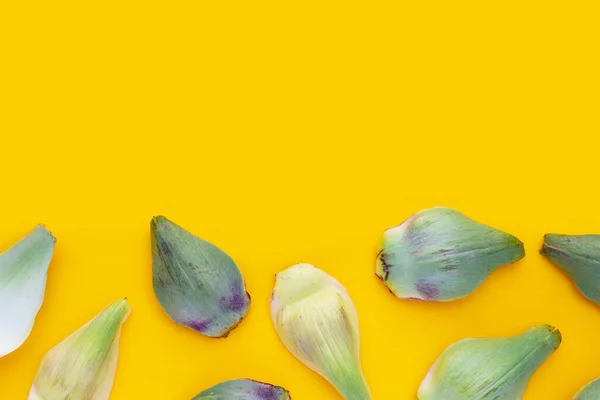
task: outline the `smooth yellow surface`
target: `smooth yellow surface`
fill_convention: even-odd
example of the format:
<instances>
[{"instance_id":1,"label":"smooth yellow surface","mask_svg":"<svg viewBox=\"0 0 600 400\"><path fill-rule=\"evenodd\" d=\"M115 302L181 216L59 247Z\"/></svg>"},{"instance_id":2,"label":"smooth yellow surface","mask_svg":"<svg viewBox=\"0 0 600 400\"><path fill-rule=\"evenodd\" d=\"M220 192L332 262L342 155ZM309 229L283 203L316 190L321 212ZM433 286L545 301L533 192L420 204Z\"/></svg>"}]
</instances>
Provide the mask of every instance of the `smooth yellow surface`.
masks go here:
<instances>
[{"instance_id":1,"label":"smooth yellow surface","mask_svg":"<svg viewBox=\"0 0 600 400\"><path fill-rule=\"evenodd\" d=\"M376 400L412 399L429 366L446 346L460 338L516 334L535 324L556 324L564 334L563 344L533 377L524 399L567 399L600 372L600 308L585 300L566 277L537 253L544 233L600 233L599 178L599 7L596 1L549 2L281 1L5 1L0 4L0 112L2 186L0 248L6 248L41 221L59 238L50 269L46 299L30 338L20 350L0 360L0 399L25 399L39 362L46 351L117 297L127 295L134 309L122 335L120 360L112 400L151 399L186 399L222 380L244 376L286 386L295 400L338 399L335 390L287 353L270 324L268 303L275 273L297 262L310 262L334 276L348 288L359 310L364 370ZM452 206L475 219L514 234L526 243L526 259L497 271L472 296L450 304L429 304L395 299L374 275L374 260L381 233L419 209L436 205ZM155 214L163 214L228 252L241 265L253 302L249 317L225 340L212 340L172 323L156 302L151 285L149 222Z\"/></svg>"}]
</instances>

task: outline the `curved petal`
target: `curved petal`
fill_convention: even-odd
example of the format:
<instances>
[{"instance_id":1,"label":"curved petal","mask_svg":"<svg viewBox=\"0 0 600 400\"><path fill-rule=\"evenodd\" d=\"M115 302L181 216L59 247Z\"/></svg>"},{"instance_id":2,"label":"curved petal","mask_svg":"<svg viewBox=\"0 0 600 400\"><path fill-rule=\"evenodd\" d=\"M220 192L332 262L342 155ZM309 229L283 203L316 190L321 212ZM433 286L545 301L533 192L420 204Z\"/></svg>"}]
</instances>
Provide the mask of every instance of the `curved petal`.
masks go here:
<instances>
[{"instance_id":1,"label":"curved petal","mask_svg":"<svg viewBox=\"0 0 600 400\"><path fill-rule=\"evenodd\" d=\"M196 396L193 400L290 400L289 393L282 387L247 379L239 379L223 382L205 390Z\"/></svg>"},{"instance_id":2,"label":"curved petal","mask_svg":"<svg viewBox=\"0 0 600 400\"><path fill-rule=\"evenodd\" d=\"M277 274L276 281L271 300L271 315L276 330L281 340L289 351L298 359L311 369L325 378L348 400L371 400L370 391L363 375L360 363L360 342L357 312L351 299L346 290L339 282L322 271L309 264L298 264Z\"/></svg>"},{"instance_id":3,"label":"curved petal","mask_svg":"<svg viewBox=\"0 0 600 400\"><path fill-rule=\"evenodd\" d=\"M79 400L108 400L112 389L117 365L119 340L122 326L131 311L128 302L124 299L115 301L93 319L61 342L48 352L42 361L35 378L28 400L62 400L66 399Z\"/></svg>"},{"instance_id":4,"label":"curved petal","mask_svg":"<svg viewBox=\"0 0 600 400\"><path fill-rule=\"evenodd\" d=\"M380 251L377 258L376 273L396 297L432 301L451 301L468 295L481 285L491 272L501 266L515 262L525 256L523 243L514 236L477 222L452 209L440 207L420 211L398 226L385 231Z\"/></svg>"},{"instance_id":5,"label":"curved petal","mask_svg":"<svg viewBox=\"0 0 600 400\"><path fill-rule=\"evenodd\" d=\"M600 235L570 235L548 234L544 238L544 243L540 253L546 257L572 279L580 291L585 297L599 305L600 305Z\"/></svg>"},{"instance_id":6,"label":"curved petal","mask_svg":"<svg viewBox=\"0 0 600 400\"><path fill-rule=\"evenodd\" d=\"M27 338L32 330L35 319L44 299L47 271L54 251L55 239L50 232L40 225L9 249L0 255L0 357L10 353L20 347Z\"/></svg>"},{"instance_id":7,"label":"curved petal","mask_svg":"<svg viewBox=\"0 0 600 400\"><path fill-rule=\"evenodd\" d=\"M516 400L521 398L531 377L539 367L560 345L561 333L553 327L547 325L532 328L519 335L503 338L464 339L448 347L434 363L420 387L417 395L419 400Z\"/></svg>"},{"instance_id":8,"label":"curved petal","mask_svg":"<svg viewBox=\"0 0 600 400\"><path fill-rule=\"evenodd\" d=\"M209 337L225 337L239 324L249 311L250 301L241 272L233 260L219 248L193 235L164 217L160 216L153 219L151 225L152 238L153 282L155 294L165 312L177 323L193 329Z\"/></svg>"},{"instance_id":9,"label":"curved petal","mask_svg":"<svg viewBox=\"0 0 600 400\"><path fill-rule=\"evenodd\" d=\"M600 399L600 379L596 379L583 387L575 396L573 400L596 400Z\"/></svg>"}]
</instances>

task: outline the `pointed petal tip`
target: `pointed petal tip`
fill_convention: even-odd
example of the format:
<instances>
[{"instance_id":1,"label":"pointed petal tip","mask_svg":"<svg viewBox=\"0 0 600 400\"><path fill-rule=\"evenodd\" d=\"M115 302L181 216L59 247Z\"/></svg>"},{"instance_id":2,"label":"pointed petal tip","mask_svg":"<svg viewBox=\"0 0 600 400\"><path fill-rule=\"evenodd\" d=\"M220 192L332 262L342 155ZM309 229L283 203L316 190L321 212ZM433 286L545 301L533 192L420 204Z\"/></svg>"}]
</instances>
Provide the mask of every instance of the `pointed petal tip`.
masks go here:
<instances>
[{"instance_id":1,"label":"pointed petal tip","mask_svg":"<svg viewBox=\"0 0 600 400\"><path fill-rule=\"evenodd\" d=\"M540 254L547 257L554 255L563 253L562 249L564 244L565 244L565 240L566 236L558 234L544 234L544 240L542 246L539 251Z\"/></svg>"},{"instance_id":2,"label":"pointed petal tip","mask_svg":"<svg viewBox=\"0 0 600 400\"><path fill-rule=\"evenodd\" d=\"M114 301L104 310L107 312L114 312L117 318L124 322L128 318L131 313L131 307L126 297Z\"/></svg>"},{"instance_id":3,"label":"pointed petal tip","mask_svg":"<svg viewBox=\"0 0 600 400\"><path fill-rule=\"evenodd\" d=\"M554 246L559 245L570 242L572 240L578 236L572 235L567 235L552 233L546 233L545 235L544 233L543 243L550 246Z\"/></svg>"},{"instance_id":4,"label":"pointed petal tip","mask_svg":"<svg viewBox=\"0 0 600 400\"><path fill-rule=\"evenodd\" d=\"M560 345L562 341L562 334L558 328L549 324L545 324L547 325L542 325L533 327L526 331L525 334L529 333L533 335L537 335L540 340L545 343L552 343L554 348L557 349Z\"/></svg>"},{"instance_id":5,"label":"pointed petal tip","mask_svg":"<svg viewBox=\"0 0 600 400\"><path fill-rule=\"evenodd\" d=\"M576 286L583 296L600 306L600 282L597 278L598 264L598 260L600 260L600 234L547 234L544 238L544 242L539 252L563 272Z\"/></svg>"},{"instance_id":6,"label":"pointed petal tip","mask_svg":"<svg viewBox=\"0 0 600 400\"><path fill-rule=\"evenodd\" d=\"M553 241L554 237L556 236L555 234L547 233L543 235L543 245L546 245Z\"/></svg>"},{"instance_id":7,"label":"pointed petal tip","mask_svg":"<svg viewBox=\"0 0 600 400\"><path fill-rule=\"evenodd\" d=\"M127 297L123 297L113 301L113 303L111 304L122 306L128 306L128 299Z\"/></svg>"},{"instance_id":8,"label":"pointed petal tip","mask_svg":"<svg viewBox=\"0 0 600 400\"><path fill-rule=\"evenodd\" d=\"M562 338L563 339L561 331L557 328L551 325L547 325L548 330L549 329L552 336L556 341L557 342L555 346L557 349L562 342Z\"/></svg>"},{"instance_id":9,"label":"pointed petal tip","mask_svg":"<svg viewBox=\"0 0 600 400\"><path fill-rule=\"evenodd\" d=\"M517 245L521 247L523 255L524 257L525 255L525 253L524 242L519 239L518 237L510 235L516 240Z\"/></svg>"},{"instance_id":10,"label":"pointed petal tip","mask_svg":"<svg viewBox=\"0 0 600 400\"><path fill-rule=\"evenodd\" d=\"M38 224L34 230L35 233L36 231L46 235L47 237L51 239L53 243L56 243L57 239L56 238L51 231L47 229L45 225L40 223L41 224Z\"/></svg>"},{"instance_id":11,"label":"pointed petal tip","mask_svg":"<svg viewBox=\"0 0 600 400\"><path fill-rule=\"evenodd\" d=\"M558 348L562 342L563 338L562 333L561 334L560 330L556 329L557 330L552 333L556 336L558 342L555 348Z\"/></svg>"},{"instance_id":12,"label":"pointed petal tip","mask_svg":"<svg viewBox=\"0 0 600 400\"><path fill-rule=\"evenodd\" d=\"M156 229L161 227L170 226L179 226L176 224L171 220L165 216L163 215L157 215L153 217L151 221L151 228Z\"/></svg>"},{"instance_id":13,"label":"pointed petal tip","mask_svg":"<svg viewBox=\"0 0 600 400\"><path fill-rule=\"evenodd\" d=\"M153 216L151 220L151 227L152 229L156 229L159 225L168 222L170 222L167 218L161 215L156 215L158 216Z\"/></svg>"}]
</instances>

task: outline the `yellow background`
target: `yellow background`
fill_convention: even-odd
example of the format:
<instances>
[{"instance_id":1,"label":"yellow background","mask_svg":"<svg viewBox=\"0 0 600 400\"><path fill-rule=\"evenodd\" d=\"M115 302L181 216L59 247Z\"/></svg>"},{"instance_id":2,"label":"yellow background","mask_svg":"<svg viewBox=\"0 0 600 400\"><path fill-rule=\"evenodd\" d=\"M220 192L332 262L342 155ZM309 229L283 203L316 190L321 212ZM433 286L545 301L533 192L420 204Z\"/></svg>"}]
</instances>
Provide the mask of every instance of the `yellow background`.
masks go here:
<instances>
[{"instance_id":1,"label":"yellow background","mask_svg":"<svg viewBox=\"0 0 600 400\"><path fill-rule=\"evenodd\" d=\"M279 342L269 319L268 304L275 273L297 262L311 262L344 283L360 311L363 368L376 400L412 399L429 366L447 345L464 337L514 335L535 324L553 323L564 333L563 345L533 377L524 399L569 399L585 383L600 375L600 308L585 300L563 274L537 254L544 232L600 233L598 177L599 10L597 1L368 1L3 1L0 5L0 116L1 156L0 247L6 248L41 221L59 238L49 273L46 299L30 338L18 351L0 360L0 399L25 399L42 355L115 298L127 295L134 310L124 329L117 377L111 400L150 399L187 399L219 381L244 376L288 387L295 400L338 399L326 382L296 361ZM526 243L527 258L497 271L472 296L446 305L397 300L374 275L374 260L381 233L420 209L436 205L452 206L475 219L514 234ZM158 305L151 288L149 221L155 214L163 214L228 252L240 264L253 300L250 315L227 340L212 340L172 323Z\"/></svg>"}]
</instances>

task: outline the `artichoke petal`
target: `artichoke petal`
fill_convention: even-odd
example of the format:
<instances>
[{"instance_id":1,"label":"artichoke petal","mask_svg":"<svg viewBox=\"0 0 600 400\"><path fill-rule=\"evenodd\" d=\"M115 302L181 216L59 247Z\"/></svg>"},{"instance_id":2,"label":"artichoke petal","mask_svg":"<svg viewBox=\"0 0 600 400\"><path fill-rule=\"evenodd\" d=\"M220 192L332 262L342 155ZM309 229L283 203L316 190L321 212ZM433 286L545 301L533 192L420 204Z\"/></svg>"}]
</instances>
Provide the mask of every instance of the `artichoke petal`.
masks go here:
<instances>
[{"instance_id":1,"label":"artichoke petal","mask_svg":"<svg viewBox=\"0 0 600 400\"><path fill-rule=\"evenodd\" d=\"M372 398L363 374L360 363L360 342L357 312L351 298L344 287L339 282L322 271L309 264L298 264L277 274L276 281L271 300L271 315L277 333L288 350L298 359L311 369L325 378L348 400L367 400Z\"/></svg>"},{"instance_id":2,"label":"artichoke petal","mask_svg":"<svg viewBox=\"0 0 600 400\"><path fill-rule=\"evenodd\" d=\"M215 246L193 235L164 217L154 217L151 224L153 267L153 284L155 294L165 312L177 323L190 328L210 337L226 337L241 321L249 313L250 297L246 290L242 275L237 265L227 254Z\"/></svg>"},{"instance_id":3,"label":"artichoke petal","mask_svg":"<svg viewBox=\"0 0 600 400\"><path fill-rule=\"evenodd\" d=\"M491 272L501 266L515 262L525 256L523 244L516 237L475 221L454 210L443 207L438 207L420 211L398 226L385 231L380 251L377 257L376 274L397 297L431 301L451 301L468 295L481 285Z\"/></svg>"},{"instance_id":4,"label":"artichoke petal","mask_svg":"<svg viewBox=\"0 0 600 400\"><path fill-rule=\"evenodd\" d=\"M51 349L44 357L39 368L29 395L29 400L108 400L111 392L116 372L121 328L130 312L130 307L126 300L122 299L114 302L89 322Z\"/></svg>"},{"instance_id":5,"label":"artichoke petal","mask_svg":"<svg viewBox=\"0 0 600 400\"><path fill-rule=\"evenodd\" d=\"M30 334L37 314L43 303L48 269L54 251L55 239L50 232L40 225L9 249L0 255L0 357L8 354L20 347Z\"/></svg>"},{"instance_id":6,"label":"artichoke petal","mask_svg":"<svg viewBox=\"0 0 600 400\"><path fill-rule=\"evenodd\" d=\"M594 302L600 305L600 235L569 235L547 234L544 239L544 243L540 253L566 273L573 281L584 296Z\"/></svg>"},{"instance_id":7,"label":"artichoke petal","mask_svg":"<svg viewBox=\"0 0 600 400\"><path fill-rule=\"evenodd\" d=\"M291 400L289 394L284 388L265 383L247 379L237 379L220 383L210 388L205 390L192 399L194 400Z\"/></svg>"},{"instance_id":8,"label":"artichoke petal","mask_svg":"<svg viewBox=\"0 0 600 400\"><path fill-rule=\"evenodd\" d=\"M575 396L573 400L596 400L600 399L600 378L589 383L582 388Z\"/></svg>"},{"instance_id":9,"label":"artichoke petal","mask_svg":"<svg viewBox=\"0 0 600 400\"><path fill-rule=\"evenodd\" d=\"M488 338L464 339L449 346L434 363L420 387L417 396L419 400L517 400L521 398L527 387L530 378L543 362L559 347L561 340L561 333L552 326L546 325L532 328L519 335L503 338Z\"/></svg>"}]
</instances>

